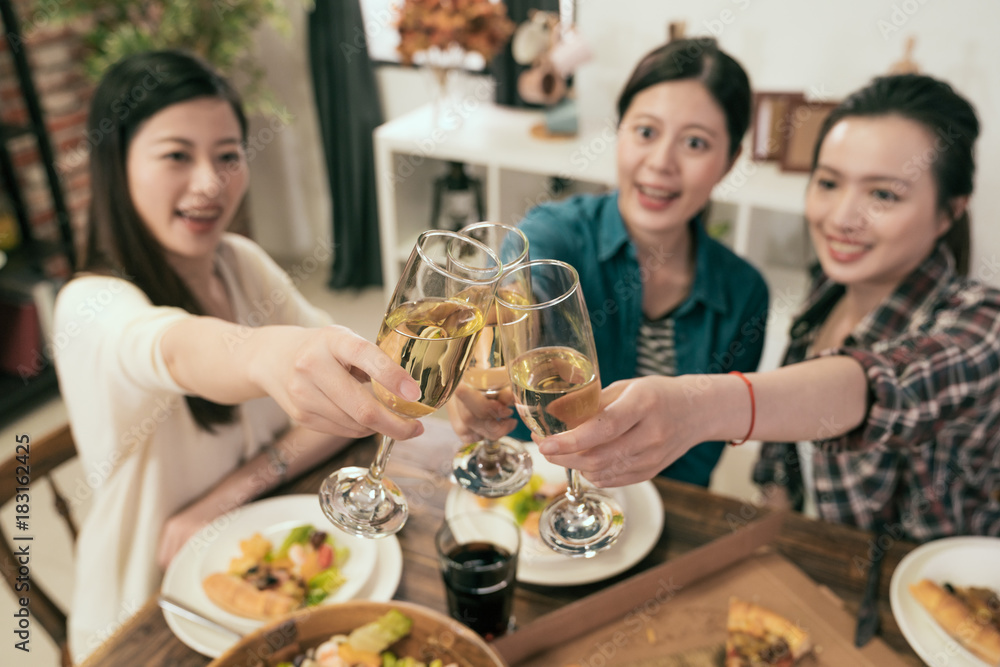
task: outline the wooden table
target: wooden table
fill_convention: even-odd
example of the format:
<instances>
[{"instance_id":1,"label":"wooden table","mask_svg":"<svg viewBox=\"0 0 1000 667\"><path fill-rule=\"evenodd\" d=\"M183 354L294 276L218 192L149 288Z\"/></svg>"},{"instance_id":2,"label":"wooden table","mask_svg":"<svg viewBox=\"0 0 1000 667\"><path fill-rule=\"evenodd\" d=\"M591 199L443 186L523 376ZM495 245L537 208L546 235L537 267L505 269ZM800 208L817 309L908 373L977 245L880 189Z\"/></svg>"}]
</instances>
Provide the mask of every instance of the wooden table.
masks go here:
<instances>
[{"instance_id":1,"label":"wooden table","mask_svg":"<svg viewBox=\"0 0 1000 667\"><path fill-rule=\"evenodd\" d=\"M387 473L403 490L410 504L410 519L398 536L404 556L404 572L395 598L413 602L447 613L432 537L443 519L445 500L451 486L447 473L457 440L444 420L425 419L426 431L420 438L395 445ZM733 531L735 522L755 520L765 510L754 504L715 494L698 487L659 478L654 481L664 501L665 522L663 535L651 553L630 570L604 582L580 586L550 587L519 584L513 611L520 626L575 600ZM775 547L819 584L827 587L843 600L852 616L858 608L867 576L868 554L874 535L846 526L828 524L791 514L787 519ZM172 634L156 602L150 600L83 664L88 667L123 665L202 667L211 660L191 650ZM907 663L918 667L923 664L905 641L891 613L888 596L890 576L898 562L916 545L896 542L883 558L880 596L881 636ZM331 472L346 465L368 466L374 456L375 442L370 438L360 441L310 473L279 488L275 494L317 493L322 480Z\"/></svg>"}]
</instances>

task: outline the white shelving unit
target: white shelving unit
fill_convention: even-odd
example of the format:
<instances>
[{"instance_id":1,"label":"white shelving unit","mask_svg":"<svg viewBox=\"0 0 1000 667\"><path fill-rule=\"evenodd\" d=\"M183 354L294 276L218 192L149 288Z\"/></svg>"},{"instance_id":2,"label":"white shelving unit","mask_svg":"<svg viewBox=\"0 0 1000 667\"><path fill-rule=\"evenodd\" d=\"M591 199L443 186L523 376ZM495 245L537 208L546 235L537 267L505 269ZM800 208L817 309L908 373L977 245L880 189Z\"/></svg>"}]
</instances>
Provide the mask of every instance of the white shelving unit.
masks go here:
<instances>
[{"instance_id":1,"label":"white shelving unit","mask_svg":"<svg viewBox=\"0 0 1000 667\"><path fill-rule=\"evenodd\" d=\"M469 172L483 180L487 219L516 224L527 210L548 198L550 177L557 176L570 180L572 192L605 190L616 186L614 125L590 126L583 122L579 135L570 139L539 139L532 136L531 127L544 121L542 112L501 107L481 102L468 111L460 127L448 130L433 127L433 109L426 105L376 128L374 137L384 289L391 291L419 233L429 228L434 180L445 172L448 160L464 162ZM809 258L809 244L801 217L807 176L780 172L773 163L757 163L742 157L714 192L710 222L726 221L730 230L723 240L768 274L787 282L788 274L803 270Z\"/></svg>"},{"instance_id":2,"label":"white shelving unit","mask_svg":"<svg viewBox=\"0 0 1000 667\"><path fill-rule=\"evenodd\" d=\"M596 191L614 187L615 179L613 128L583 132L573 139L537 139L531 136L531 126L544 121L541 113L480 103L458 128L445 130L433 126L433 109L427 105L376 128L374 139L379 212L383 285L390 291L397 281L401 262L407 258L419 233L429 228L434 179L444 173L448 161L465 162L469 173L483 180L487 219L515 223L530 207L545 200L550 176L561 176L572 180L576 189Z\"/></svg>"}]
</instances>

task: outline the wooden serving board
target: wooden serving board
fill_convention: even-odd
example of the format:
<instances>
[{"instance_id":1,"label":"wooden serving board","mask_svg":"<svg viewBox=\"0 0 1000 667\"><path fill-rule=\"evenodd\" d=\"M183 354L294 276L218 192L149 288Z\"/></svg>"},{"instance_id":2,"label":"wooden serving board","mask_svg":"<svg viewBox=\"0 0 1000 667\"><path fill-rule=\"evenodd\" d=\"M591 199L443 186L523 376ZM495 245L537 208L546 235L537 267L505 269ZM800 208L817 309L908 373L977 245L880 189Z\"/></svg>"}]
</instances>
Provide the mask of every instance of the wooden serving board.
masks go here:
<instances>
[{"instance_id":1,"label":"wooden serving board","mask_svg":"<svg viewBox=\"0 0 1000 667\"><path fill-rule=\"evenodd\" d=\"M713 645L692 649L680 653L664 656L644 659L624 664L619 667L724 667L725 651L725 643L721 643Z\"/></svg>"}]
</instances>

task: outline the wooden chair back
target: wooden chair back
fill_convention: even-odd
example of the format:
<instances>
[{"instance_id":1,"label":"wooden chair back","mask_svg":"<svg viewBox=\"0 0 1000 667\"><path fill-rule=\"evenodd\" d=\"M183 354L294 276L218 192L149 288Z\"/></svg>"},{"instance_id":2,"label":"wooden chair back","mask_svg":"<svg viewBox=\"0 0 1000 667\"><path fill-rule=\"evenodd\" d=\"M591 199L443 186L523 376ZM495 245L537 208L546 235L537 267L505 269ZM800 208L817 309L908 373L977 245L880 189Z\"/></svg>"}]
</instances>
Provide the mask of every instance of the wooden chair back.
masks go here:
<instances>
[{"instance_id":1,"label":"wooden chair back","mask_svg":"<svg viewBox=\"0 0 1000 667\"><path fill-rule=\"evenodd\" d=\"M77 537L77 529L65 498L59 490L51 473L58 467L76 456L76 449L69 426L65 424L42 438L24 438L25 442L13 443L13 453L0 464L0 508L11 501L24 502L26 493L32 505L38 500L39 479L47 478L52 488L56 510L68 526L74 545ZM30 599L29 612L52 639L60 651L62 665L70 665L67 638L67 616L52 600L35 579L30 580L30 591L24 588L24 577L19 581L19 564L14 552L18 546L16 524L7 526L0 522L0 570L15 599L26 597ZM4 534L4 528L15 528L15 535Z\"/></svg>"}]
</instances>

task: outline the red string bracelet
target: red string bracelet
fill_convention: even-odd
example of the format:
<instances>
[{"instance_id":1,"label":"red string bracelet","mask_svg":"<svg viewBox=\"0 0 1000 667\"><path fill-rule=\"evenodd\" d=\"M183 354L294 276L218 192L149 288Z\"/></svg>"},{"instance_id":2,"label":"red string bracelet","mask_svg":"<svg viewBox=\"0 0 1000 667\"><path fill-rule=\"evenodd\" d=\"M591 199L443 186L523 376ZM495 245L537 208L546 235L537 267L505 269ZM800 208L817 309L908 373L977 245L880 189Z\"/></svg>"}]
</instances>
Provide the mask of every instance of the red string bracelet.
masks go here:
<instances>
[{"instance_id":1,"label":"red string bracelet","mask_svg":"<svg viewBox=\"0 0 1000 667\"><path fill-rule=\"evenodd\" d=\"M730 445L741 445L748 441L752 435L755 423L756 411L754 392L752 384L748 378L742 373L739 371L732 371L728 374L738 376L748 386L751 410L750 425L746 435L741 441L730 441Z\"/></svg>"}]
</instances>

